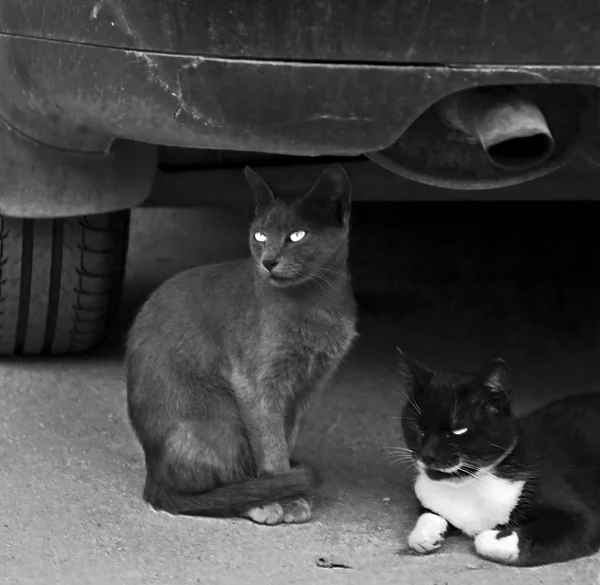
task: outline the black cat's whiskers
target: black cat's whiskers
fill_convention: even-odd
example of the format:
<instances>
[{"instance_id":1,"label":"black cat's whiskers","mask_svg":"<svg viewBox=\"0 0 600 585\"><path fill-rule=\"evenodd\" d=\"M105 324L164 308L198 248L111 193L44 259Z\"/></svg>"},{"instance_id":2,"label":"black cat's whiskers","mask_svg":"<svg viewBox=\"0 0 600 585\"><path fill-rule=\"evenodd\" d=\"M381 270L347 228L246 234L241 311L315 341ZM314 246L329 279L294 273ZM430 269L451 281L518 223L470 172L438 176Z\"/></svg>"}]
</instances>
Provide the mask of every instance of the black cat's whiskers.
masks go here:
<instances>
[{"instance_id":1,"label":"black cat's whiskers","mask_svg":"<svg viewBox=\"0 0 600 585\"><path fill-rule=\"evenodd\" d=\"M422 413L421 409L416 402L409 392L407 392L401 387L400 386L400 390L410 404L412 405L416 412L418 416L422 415Z\"/></svg>"},{"instance_id":2,"label":"black cat's whiskers","mask_svg":"<svg viewBox=\"0 0 600 585\"><path fill-rule=\"evenodd\" d=\"M451 417L454 426L458 426L458 418L459 404L458 397L455 393L454 400L454 405L452 411Z\"/></svg>"},{"instance_id":3,"label":"black cat's whiskers","mask_svg":"<svg viewBox=\"0 0 600 585\"><path fill-rule=\"evenodd\" d=\"M416 469L416 462L414 456L406 454L389 454L383 458L387 465L391 467L397 465L401 464L408 465Z\"/></svg>"},{"instance_id":4,"label":"black cat's whiskers","mask_svg":"<svg viewBox=\"0 0 600 585\"><path fill-rule=\"evenodd\" d=\"M390 447L384 447L386 454L383 458L389 468L391 466L403 464L416 468L417 463L415 459L415 455L413 450L406 447L401 447L397 445L394 445Z\"/></svg>"},{"instance_id":5,"label":"black cat's whiskers","mask_svg":"<svg viewBox=\"0 0 600 585\"><path fill-rule=\"evenodd\" d=\"M406 423L420 424L421 420L418 416L414 416L402 415L403 416L390 417L392 421L408 422Z\"/></svg>"},{"instance_id":6,"label":"black cat's whiskers","mask_svg":"<svg viewBox=\"0 0 600 585\"><path fill-rule=\"evenodd\" d=\"M480 468L475 466L467 460L460 458L460 467L454 471L446 473L449 479L458 480L464 480L466 476L474 480L479 480L481 476L477 473L480 471Z\"/></svg>"},{"instance_id":7,"label":"black cat's whiskers","mask_svg":"<svg viewBox=\"0 0 600 585\"><path fill-rule=\"evenodd\" d=\"M505 451L506 449L506 447L503 447L494 443L489 442L488 444L493 447L496 448L501 449L499 450Z\"/></svg>"},{"instance_id":8,"label":"black cat's whiskers","mask_svg":"<svg viewBox=\"0 0 600 585\"><path fill-rule=\"evenodd\" d=\"M384 454L384 459L401 458L406 458L406 460L414 461L415 459L414 455L411 453L395 452L393 453L389 453L385 455Z\"/></svg>"},{"instance_id":9,"label":"black cat's whiskers","mask_svg":"<svg viewBox=\"0 0 600 585\"><path fill-rule=\"evenodd\" d=\"M395 465L401 463L407 463L412 465L416 465L415 457L413 451L405 447L394 446L390 447L385 447L386 454L383 458L390 466Z\"/></svg>"},{"instance_id":10,"label":"black cat's whiskers","mask_svg":"<svg viewBox=\"0 0 600 585\"><path fill-rule=\"evenodd\" d=\"M420 422L419 418L405 416L401 416L399 417L391 417L391 420L396 421L411 423L412 423L414 429L414 425L418 425Z\"/></svg>"},{"instance_id":11,"label":"black cat's whiskers","mask_svg":"<svg viewBox=\"0 0 600 585\"><path fill-rule=\"evenodd\" d=\"M454 477L459 479L463 479L465 475L475 480L479 480L480 478L476 473L467 469L463 467L459 471L455 472L452 474Z\"/></svg>"},{"instance_id":12,"label":"black cat's whiskers","mask_svg":"<svg viewBox=\"0 0 600 585\"><path fill-rule=\"evenodd\" d=\"M480 469L480 466L473 463L467 460L463 460L462 463L463 467L469 469L477 471Z\"/></svg>"},{"instance_id":13,"label":"black cat's whiskers","mask_svg":"<svg viewBox=\"0 0 600 585\"><path fill-rule=\"evenodd\" d=\"M414 454L413 450L406 447L395 446L391 446L389 447L384 447L384 450L389 453L405 453L410 454L412 457Z\"/></svg>"},{"instance_id":14,"label":"black cat's whiskers","mask_svg":"<svg viewBox=\"0 0 600 585\"><path fill-rule=\"evenodd\" d=\"M410 391L406 391L400 384L400 390L407 400L408 403L412 405L416 412L418 417L422 415L422 410L416 402ZM400 373L402 377L405 382L411 379L410 373L405 370L401 368ZM399 347L395 348L401 353L402 353L401 349Z\"/></svg>"},{"instance_id":15,"label":"black cat's whiskers","mask_svg":"<svg viewBox=\"0 0 600 585\"><path fill-rule=\"evenodd\" d=\"M481 466L476 464L468 459L463 459L461 471L462 471L466 474L472 478L476 480L480 480L481 478L480 471L481 473Z\"/></svg>"},{"instance_id":16,"label":"black cat's whiskers","mask_svg":"<svg viewBox=\"0 0 600 585\"><path fill-rule=\"evenodd\" d=\"M396 459L397 460L392 460L387 462L386 465L388 467L393 467L401 465L404 465L416 469L416 465L414 461L410 460Z\"/></svg>"}]
</instances>

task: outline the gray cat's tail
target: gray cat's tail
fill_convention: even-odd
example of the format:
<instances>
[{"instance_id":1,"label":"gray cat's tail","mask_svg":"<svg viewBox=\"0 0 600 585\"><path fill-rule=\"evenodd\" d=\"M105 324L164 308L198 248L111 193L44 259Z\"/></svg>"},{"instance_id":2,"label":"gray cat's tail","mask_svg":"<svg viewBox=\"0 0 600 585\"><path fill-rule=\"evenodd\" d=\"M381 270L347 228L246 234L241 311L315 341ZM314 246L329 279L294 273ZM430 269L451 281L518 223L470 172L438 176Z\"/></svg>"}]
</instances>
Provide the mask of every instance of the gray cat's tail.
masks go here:
<instances>
[{"instance_id":1,"label":"gray cat's tail","mask_svg":"<svg viewBox=\"0 0 600 585\"><path fill-rule=\"evenodd\" d=\"M222 486L209 491L196 494L181 494L163 491L147 499L150 504L172 514L194 515L216 517L239 517L244 515L250 508L262 506L276 502L281 503L310 495L320 485L321 481L317 473L309 467L302 465L293 468L289 471L276 475L264 475L241 483Z\"/></svg>"}]
</instances>

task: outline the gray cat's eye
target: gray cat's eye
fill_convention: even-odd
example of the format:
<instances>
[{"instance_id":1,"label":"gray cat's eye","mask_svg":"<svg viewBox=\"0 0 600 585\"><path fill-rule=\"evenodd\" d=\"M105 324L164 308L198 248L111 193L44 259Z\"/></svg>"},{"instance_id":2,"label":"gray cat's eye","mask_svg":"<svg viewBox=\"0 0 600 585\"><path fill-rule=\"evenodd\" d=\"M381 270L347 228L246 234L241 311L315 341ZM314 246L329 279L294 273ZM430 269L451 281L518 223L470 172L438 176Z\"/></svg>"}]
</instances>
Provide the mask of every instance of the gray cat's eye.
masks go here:
<instances>
[{"instance_id":1,"label":"gray cat's eye","mask_svg":"<svg viewBox=\"0 0 600 585\"><path fill-rule=\"evenodd\" d=\"M266 235L261 232L256 232L254 235L254 239L257 241L262 243L266 241L267 239Z\"/></svg>"},{"instance_id":2,"label":"gray cat's eye","mask_svg":"<svg viewBox=\"0 0 600 585\"><path fill-rule=\"evenodd\" d=\"M289 235L289 239L293 242L297 242L301 240L306 236L306 232L303 230L298 230L293 232Z\"/></svg>"}]
</instances>

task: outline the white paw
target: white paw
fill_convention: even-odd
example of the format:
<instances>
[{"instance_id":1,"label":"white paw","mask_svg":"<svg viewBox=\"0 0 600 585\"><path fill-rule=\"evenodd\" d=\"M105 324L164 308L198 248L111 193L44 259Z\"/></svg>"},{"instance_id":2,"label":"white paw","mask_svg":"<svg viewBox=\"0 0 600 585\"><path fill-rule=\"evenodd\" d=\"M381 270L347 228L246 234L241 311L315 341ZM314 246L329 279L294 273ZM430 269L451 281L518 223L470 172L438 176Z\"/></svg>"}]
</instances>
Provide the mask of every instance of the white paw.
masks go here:
<instances>
[{"instance_id":1,"label":"white paw","mask_svg":"<svg viewBox=\"0 0 600 585\"><path fill-rule=\"evenodd\" d=\"M284 513L283 509L279 503L275 503L264 506L253 508L247 511L246 516L253 521L259 524L270 525L275 525L282 522Z\"/></svg>"},{"instance_id":2,"label":"white paw","mask_svg":"<svg viewBox=\"0 0 600 585\"><path fill-rule=\"evenodd\" d=\"M502 563L510 563L516 561L519 556L519 538L518 533L514 531L504 537L496 538L500 531L498 530L485 530L477 535L475 539L475 547L478 554L485 558Z\"/></svg>"},{"instance_id":3,"label":"white paw","mask_svg":"<svg viewBox=\"0 0 600 585\"><path fill-rule=\"evenodd\" d=\"M312 513L312 506L306 499L301 498L283 506L283 522L288 523L306 523L311 519Z\"/></svg>"},{"instance_id":4,"label":"white paw","mask_svg":"<svg viewBox=\"0 0 600 585\"><path fill-rule=\"evenodd\" d=\"M448 525L447 521L439 515L431 513L424 513L419 518L408 539L408 545L414 551L421 554L427 554L435 551L442 545Z\"/></svg>"}]
</instances>

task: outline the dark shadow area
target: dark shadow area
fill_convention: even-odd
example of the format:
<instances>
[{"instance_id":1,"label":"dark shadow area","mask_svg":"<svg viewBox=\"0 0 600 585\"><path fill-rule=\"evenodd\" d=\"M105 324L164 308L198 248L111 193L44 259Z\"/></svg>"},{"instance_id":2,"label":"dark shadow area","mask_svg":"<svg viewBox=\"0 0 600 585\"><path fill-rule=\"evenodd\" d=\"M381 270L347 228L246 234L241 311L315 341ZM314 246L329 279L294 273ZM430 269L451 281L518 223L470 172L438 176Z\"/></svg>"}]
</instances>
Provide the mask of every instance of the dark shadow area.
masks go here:
<instances>
[{"instance_id":1,"label":"dark shadow area","mask_svg":"<svg viewBox=\"0 0 600 585\"><path fill-rule=\"evenodd\" d=\"M545 328L568 344L595 337L600 313L600 256L596 239L600 224L600 202L521 202L361 203L353 205L353 227L351 239L351 269L362 316L379 317L389 321L427 313L441 328L454 322L489 320L504 328L516 323ZM165 274L126 283L120 314L116 325L103 350L113 351L122 343L124 334L141 304L158 284L172 273L189 266L207 262L200 256L195 263L185 249L180 249L181 261ZM156 248L161 247L161 234L156 234ZM136 262L152 262L153 258L136 258ZM486 337L493 337L493 330L487 330ZM240 231L245 230L245 223L239 222Z\"/></svg>"}]
</instances>

